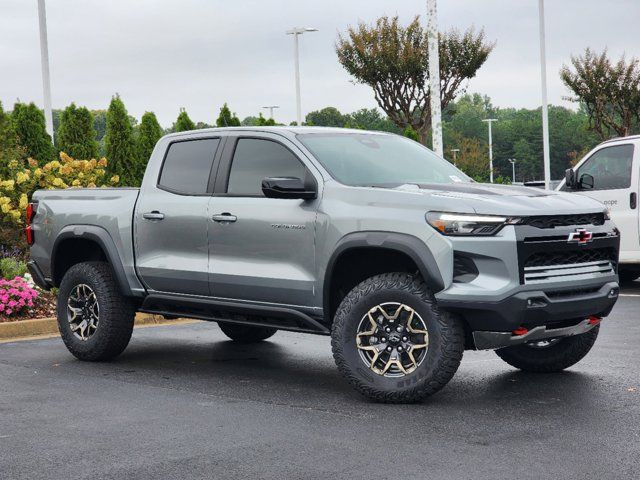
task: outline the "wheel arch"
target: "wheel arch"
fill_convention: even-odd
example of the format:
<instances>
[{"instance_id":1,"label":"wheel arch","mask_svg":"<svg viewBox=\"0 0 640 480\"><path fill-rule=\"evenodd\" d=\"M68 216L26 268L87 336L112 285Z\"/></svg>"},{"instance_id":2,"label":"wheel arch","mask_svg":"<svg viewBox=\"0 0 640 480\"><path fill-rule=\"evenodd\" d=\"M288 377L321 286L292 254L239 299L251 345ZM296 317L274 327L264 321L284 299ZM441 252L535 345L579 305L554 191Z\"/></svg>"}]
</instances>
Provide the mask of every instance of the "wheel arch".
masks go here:
<instances>
[{"instance_id":1,"label":"wheel arch","mask_svg":"<svg viewBox=\"0 0 640 480\"><path fill-rule=\"evenodd\" d=\"M323 284L323 310L325 314L325 319L330 323L337 307L334 297L335 292L336 276L339 272L339 268L342 261L357 252L363 255L375 255L383 252L404 262L409 261L413 264L425 281L427 285L434 293L444 289L444 280L434 256L425 243L417 237L411 235L392 232L372 231L365 232L354 232L343 237L337 244L327 264ZM408 263L402 263L406 267Z\"/></svg>"},{"instance_id":2,"label":"wheel arch","mask_svg":"<svg viewBox=\"0 0 640 480\"><path fill-rule=\"evenodd\" d=\"M54 286L59 286L66 271L74 265L86 261L99 260L108 262L122 294L126 296L134 296L126 277L122 261L114 241L106 229L92 225L69 225L62 229L56 238L53 246L51 258L51 274Z\"/></svg>"}]
</instances>

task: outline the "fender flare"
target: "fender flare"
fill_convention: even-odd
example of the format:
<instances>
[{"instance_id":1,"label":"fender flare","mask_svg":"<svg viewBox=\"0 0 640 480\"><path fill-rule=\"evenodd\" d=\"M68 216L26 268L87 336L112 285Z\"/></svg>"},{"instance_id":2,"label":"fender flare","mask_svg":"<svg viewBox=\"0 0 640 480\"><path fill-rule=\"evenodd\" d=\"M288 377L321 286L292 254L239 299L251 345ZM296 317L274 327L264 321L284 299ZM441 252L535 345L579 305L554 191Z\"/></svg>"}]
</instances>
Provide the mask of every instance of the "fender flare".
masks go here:
<instances>
[{"instance_id":1,"label":"fender flare","mask_svg":"<svg viewBox=\"0 0 640 480\"><path fill-rule=\"evenodd\" d=\"M412 235L393 232L377 231L363 231L347 234L339 240L327 264L323 285L323 304L325 312L329 312L329 305L330 285L336 263L342 254L354 248L370 247L383 248L400 252L410 257L417 266L428 287L435 293L443 290L445 286L443 278L434 256L422 240Z\"/></svg>"},{"instance_id":2,"label":"fender flare","mask_svg":"<svg viewBox=\"0 0 640 480\"><path fill-rule=\"evenodd\" d=\"M134 296L130 286L127 280L122 261L114 241L108 231L101 227L93 225L68 225L61 230L55 240L52 251L51 260L51 275L54 279L56 275L55 268L55 261L58 248L63 241L71 238L76 239L83 239L93 241L101 247L109 263L122 294L126 296Z\"/></svg>"}]
</instances>

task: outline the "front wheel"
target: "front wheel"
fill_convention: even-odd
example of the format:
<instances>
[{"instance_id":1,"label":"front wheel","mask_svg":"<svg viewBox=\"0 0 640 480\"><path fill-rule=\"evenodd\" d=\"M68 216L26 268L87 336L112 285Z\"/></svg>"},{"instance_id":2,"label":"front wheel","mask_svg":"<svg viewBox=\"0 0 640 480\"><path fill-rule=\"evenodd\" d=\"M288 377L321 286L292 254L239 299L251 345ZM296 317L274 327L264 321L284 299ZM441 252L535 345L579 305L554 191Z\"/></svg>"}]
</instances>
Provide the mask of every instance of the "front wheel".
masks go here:
<instances>
[{"instance_id":1,"label":"front wheel","mask_svg":"<svg viewBox=\"0 0 640 480\"><path fill-rule=\"evenodd\" d=\"M496 350L496 354L508 364L523 371L541 373L559 372L577 363L586 356L596 341L599 331L599 326L595 326L588 332L574 336L527 343L519 345Z\"/></svg>"},{"instance_id":2,"label":"front wheel","mask_svg":"<svg viewBox=\"0 0 640 480\"><path fill-rule=\"evenodd\" d=\"M454 375L460 363L464 348L464 330L458 319L439 310L432 295L421 278L406 273L388 273L369 278L350 291L341 303L335 316L332 328L332 349L334 358L339 370L360 393L376 401L391 403L409 403L419 401L441 389Z\"/></svg>"}]
</instances>

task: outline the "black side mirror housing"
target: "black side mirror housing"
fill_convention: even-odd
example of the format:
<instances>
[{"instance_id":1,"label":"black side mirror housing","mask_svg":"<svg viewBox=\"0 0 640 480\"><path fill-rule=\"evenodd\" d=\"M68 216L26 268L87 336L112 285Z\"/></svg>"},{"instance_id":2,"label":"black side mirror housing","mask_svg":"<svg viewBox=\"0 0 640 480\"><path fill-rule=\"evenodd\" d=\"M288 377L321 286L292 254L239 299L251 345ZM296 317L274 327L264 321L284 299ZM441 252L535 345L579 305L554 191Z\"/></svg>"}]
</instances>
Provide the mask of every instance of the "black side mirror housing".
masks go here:
<instances>
[{"instance_id":1,"label":"black side mirror housing","mask_svg":"<svg viewBox=\"0 0 640 480\"><path fill-rule=\"evenodd\" d=\"M575 189L576 187L575 173L573 169L566 169L565 172L565 185L567 189Z\"/></svg>"},{"instance_id":2,"label":"black side mirror housing","mask_svg":"<svg viewBox=\"0 0 640 480\"><path fill-rule=\"evenodd\" d=\"M583 189L593 189L594 187L594 177L590 174L585 173L580 176L579 182L579 187Z\"/></svg>"},{"instance_id":3,"label":"black side mirror housing","mask_svg":"<svg viewBox=\"0 0 640 480\"><path fill-rule=\"evenodd\" d=\"M262 180L262 191L266 198L295 199L303 199L307 200L317 198L317 188L314 182L306 182L299 178L295 177L269 177Z\"/></svg>"}]
</instances>

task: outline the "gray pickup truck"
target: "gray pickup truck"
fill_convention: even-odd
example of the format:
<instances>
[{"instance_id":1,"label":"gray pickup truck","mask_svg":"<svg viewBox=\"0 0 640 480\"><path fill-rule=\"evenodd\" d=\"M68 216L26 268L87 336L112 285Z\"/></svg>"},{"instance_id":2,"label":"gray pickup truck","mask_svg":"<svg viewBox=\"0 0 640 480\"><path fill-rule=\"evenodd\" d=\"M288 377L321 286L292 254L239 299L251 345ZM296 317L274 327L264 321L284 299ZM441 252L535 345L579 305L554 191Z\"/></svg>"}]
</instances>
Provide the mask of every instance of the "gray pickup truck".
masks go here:
<instances>
[{"instance_id":1,"label":"gray pickup truck","mask_svg":"<svg viewBox=\"0 0 640 480\"><path fill-rule=\"evenodd\" d=\"M215 321L230 339L240 342L258 342L281 330L329 335L338 369L359 392L377 401L413 403L439 390L453 377L465 349L493 349L506 362L522 370L548 372L569 368L587 354L597 338L601 318L609 313L617 299L619 234L601 203L581 196L519 187L479 184L423 146L397 135L336 128L211 128L163 136L151 155L141 188L79 189L36 191L28 211L27 239L31 245L29 269L40 287L59 287L57 316L61 335L69 351L81 360L108 360L120 354L130 341L135 311Z\"/></svg>"}]
</instances>

